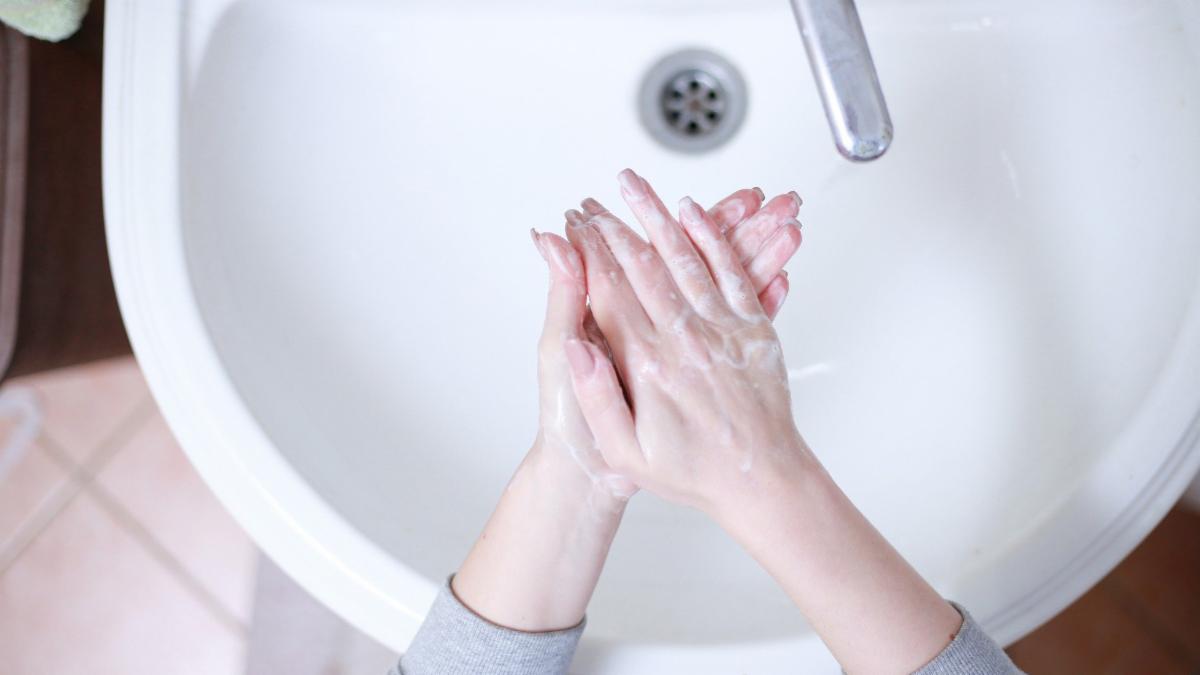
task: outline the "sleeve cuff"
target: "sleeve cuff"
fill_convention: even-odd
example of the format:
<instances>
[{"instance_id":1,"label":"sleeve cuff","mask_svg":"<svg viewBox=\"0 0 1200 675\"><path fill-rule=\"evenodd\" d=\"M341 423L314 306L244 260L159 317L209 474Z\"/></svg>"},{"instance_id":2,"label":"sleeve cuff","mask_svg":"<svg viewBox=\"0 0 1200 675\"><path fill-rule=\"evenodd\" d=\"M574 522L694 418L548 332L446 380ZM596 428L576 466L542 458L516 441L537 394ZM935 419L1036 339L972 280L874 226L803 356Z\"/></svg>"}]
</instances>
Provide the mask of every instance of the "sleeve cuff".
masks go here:
<instances>
[{"instance_id":1,"label":"sleeve cuff","mask_svg":"<svg viewBox=\"0 0 1200 675\"><path fill-rule=\"evenodd\" d=\"M953 602L951 603L963 618L963 623L950 644L929 663L917 671L914 675L961 675L969 673L973 675L1017 675L1021 673L1005 653L978 625L964 608Z\"/></svg>"},{"instance_id":2,"label":"sleeve cuff","mask_svg":"<svg viewBox=\"0 0 1200 675\"><path fill-rule=\"evenodd\" d=\"M402 675L474 675L484 672L497 675L561 675L566 674L587 620L574 627L559 631L532 633L509 629L490 622L476 614L456 598L447 578L406 654L401 658L398 673Z\"/></svg>"}]
</instances>

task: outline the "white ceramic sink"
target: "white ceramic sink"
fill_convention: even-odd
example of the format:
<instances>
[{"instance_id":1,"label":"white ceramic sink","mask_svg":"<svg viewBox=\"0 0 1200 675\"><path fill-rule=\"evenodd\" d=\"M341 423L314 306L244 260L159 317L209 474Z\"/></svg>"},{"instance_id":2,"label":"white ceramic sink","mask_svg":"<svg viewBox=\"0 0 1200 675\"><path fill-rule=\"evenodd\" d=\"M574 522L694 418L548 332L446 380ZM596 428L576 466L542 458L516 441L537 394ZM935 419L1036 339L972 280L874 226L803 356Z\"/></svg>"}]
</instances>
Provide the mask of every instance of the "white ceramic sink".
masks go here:
<instances>
[{"instance_id":1,"label":"white ceramic sink","mask_svg":"<svg viewBox=\"0 0 1200 675\"><path fill-rule=\"evenodd\" d=\"M1200 11L1188 1L939 2L864 0L859 5L896 128L895 144L879 162L852 166L834 151L788 5L783 0L559 2L399 2L385 0L109 0L105 81L105 190L114 275L134 348L170 425L209 484L262 547L310 591L357 626L397 650L404 650L440 582L460 561L535 432L534 346L543 309L545 273L526 230L560 228L562 212L588 193L617 206L614 174L627 164L647 176L671 199L688 194L706 202L751 184L804 194L805 245L790 266L793 292L778 322L793 377L795 414L806 438L853 499L943 593L967 605L999 641L1013 641L1062 609L1115 565L1160 519L1200 464L1200 123ZM767 576L702 517L642 494L631 505L594 603L576 670L588 673L838 672L817 639ZM687 157L662 149L642 131L634 100L642 75L660 56L686 46L719 51L739 69L750 91L745 125L728 146Z\"/></svg>"}]
</instances>

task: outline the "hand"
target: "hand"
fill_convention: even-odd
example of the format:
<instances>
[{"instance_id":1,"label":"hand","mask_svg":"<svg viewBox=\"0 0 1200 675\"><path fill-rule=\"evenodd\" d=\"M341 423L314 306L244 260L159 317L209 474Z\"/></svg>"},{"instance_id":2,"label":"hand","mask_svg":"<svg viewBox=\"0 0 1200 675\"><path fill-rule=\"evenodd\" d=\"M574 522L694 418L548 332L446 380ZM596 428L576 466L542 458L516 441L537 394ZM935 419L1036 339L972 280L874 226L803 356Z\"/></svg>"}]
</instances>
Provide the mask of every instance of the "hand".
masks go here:
<instances>
[{"instance_id":1,"label":"hand","mask_svg":"<svg viewBox=\"0 0 1200 675\"><path fill-rule=\"evenodd\" d=\"M629 171L621 174L622 194L653 242L652 247L592 199L584 204L589 217L575 219L568 235L582 253L592 308L613 356L594 343L578 338L565 342L575 392L607 465L636 484L667 498L705 510L781 584L848 673L912 673L939 653L957 632L962 617L926 583L851 504L808 449L793 424L786 371L779 342L760 301L753 292L756 264L740 265L737 231L727 241L711 218L689 199L682 200L679 222L672 218L646 182ZM740 236L760 240L759 259L781 237L800 237L788 227L772 236L746 231Z\"/></svg>"},{"instance_id":2,"label":"hand","mask_svg":"<svg viewBox=\"0 0 1200 675\"><path fill-rule=\"evenodd\" d=\"M779 341L754 288L775 274L771 264L789 257L801 240L797 223L786 221L774 228L751 223L735 229L727 241L718 224L691 199L683 199L678 222L645 181L628 169L620 175L622 195L653 242L649 244L593 199L583 202L588 216L572 218L568 236L583 255L593 312L612 352L612 362L602 346L578 336L564 343L578 400L609 468L665 498L713 512L753 490L757 483L801 470L810 457L793 423L787 377ZM787 194L764 207L794 214L800 199ZM757 251L757 257L747 261L743 251Z\"/></svg>"},{"instance_id":3,"label":"hand","mask_svg":"<svg viewBox=\"0 0 1200 675\"><path fill-rule=\"evenodd\" d=\"M535 447L543 451L551 463L568 457L596 490L587 489L590 500L611 510L619 507L612 502L627 500L637 489L628 478L609 468L597 448L594 438L577 404L563 350L567 340L586 340L607 354L608 346L586 302L586 284L578 253L567 241L555 235L531 232L536 246L550 268L550 287L547 313L539 348L540 428ZM770 317L778 312L787 294L788 282L781 269L799 245L798 228L793 224L799 199L784 195L762 206L762 193L757 190L739 190L720 202L706 214L723 237L727 235L741 264L745 264L754 276L750 284ZM571 210L567 215L568 222L582 222L583 216ZM794 231L796 236L778 236L780 232Z\"/></svg>"},{"instance_id":4,"label":"hand","mask_svg":"<svg viewBox=\"0 0 1200 675\"><path fill-rule=\"evenodd\" d=\"M452 583L453 590L465 605L495 623L527 632L568 628L581 620L634 484L606 465L578 408L563 350L565 340L587 338L602 349L608 349L586 305L586 289L580 257L562 237L534 233L532 237L550 269L550 287L546 317L539 349L540 426L536 442L515 473L497 507ZM740 190L715 206L710 214L746 247L747 261L761 271L763 303L777 310L787 293L787 279L776 275L792 251L780 257L781 248L770 248L776 263L759 262L751 233L776 229L795 213L774 201L761 209L762 193L754 190Z\"/></svg>"}]
</instances>

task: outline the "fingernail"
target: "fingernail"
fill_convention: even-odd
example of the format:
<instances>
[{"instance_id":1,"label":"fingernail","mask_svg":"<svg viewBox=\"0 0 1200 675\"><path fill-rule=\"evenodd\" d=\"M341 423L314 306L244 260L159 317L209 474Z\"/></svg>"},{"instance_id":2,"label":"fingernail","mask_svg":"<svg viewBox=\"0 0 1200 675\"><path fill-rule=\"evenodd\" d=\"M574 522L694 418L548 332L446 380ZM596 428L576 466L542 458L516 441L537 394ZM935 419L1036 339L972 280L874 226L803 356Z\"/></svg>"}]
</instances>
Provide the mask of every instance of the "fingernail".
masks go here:
<instances>
[{"instance_id":1,"label":"fingernail","mask_svg":"<svg viewBox=\"0 0 1200 675\"><path fill-rule=\"evenodd\" d=\"M689 197L685 197L680 202L680 223L689 235L706 242L720 234L710 226L703 209L693 200Z\"/></svg>"},{"instance_id":2,"label":"fingernail","mask_svg":"<svg viewBox=\"0 0 1200 675\"><path fill-rule=\"evenodd\" d=\"M627 168L620 172L617 177L619 183L621 188L629 192L633 192L637 190L639 186L638 184L639 178L637 174L631 169Z\"/></svg>"},{"instance_id":3,"label":"fingernail","mask_svg":"<svg viewBox=\"0 0 1200 675\"><path fill-rule=\"evenodd\" d=\"M802 198L800 197L798 193L794 191L791 191L787 194L796 202L796 206L798 207L802 206L803 202Z\"/></svg>"},{"instance_id":4,"label":"fingernail","mask_svg":"<svg viewBox=\"0 0 1200 675\"><path fill-rule=\"evenodd\" d=\"M689 197L684 197L679 202L679 224L689 233L694 233L695 227L695 215L693 209L696 203Z\"/></svg>"},{"instance_id":5,"label":"fingernail","mask_svg":"<svg viewBox=\"0 0 1200 675\"><path fill-rule=\"evenodd\" d=\"M785 222L785 224L793 225L798 229L802 229L802 223L798 219L792 218Z\"/></svg>"},{"instance_id":6,"label":"fingernail","mask_svg":"<svg viewBox=\"0 0 1200 675\"><path fill-rule=\"evenodd\" d=\"M789 278L788 277L788 273L786 269L782 270L780 270L779 274L785 279Z\"/></svg>"},{"instance_id":7,"label":"fingernail","mask_svg":"<svg viewBox=\"0 0 1200 675\"><path fill-rule=\"evenodd\" d=\"M569 364L573 372L578 376L586 376L591 374L595 369L596 363L590 351L580 340L571 339L564 342L564 350Z\"/></svg>"},{"instance_id":8,"label":"fingernail","mask_svg":"<svg viewBox=\"0 0 1200 675\"><path fill-rule=\"evenodd\" d=\"M585 219L583 217L582 213L574 209L569 209L564 214L569 226L577 228L583 225Z\"/></svg>"},{"instance_id":9,"label":"fingernail","mask_svg":"<svg viewBox=\"0 0 1200 675\"><path fill-rule=\"evenodd\" d=\"M530 228L530 234L531 238L540 256L548 263L550 262L548 258L540 235L535 228Z\"/></svg>"},{"instance_id":10,"label":"fingernail","mask_svg":"<svg viewBox=\"0 0 1200 675\"><path fill-rule=\"evenodd\" d=\"M759 187L755 187L751 189L756 195L760 201L765 200L765 192Z\"/></svg>"}]
</instances>

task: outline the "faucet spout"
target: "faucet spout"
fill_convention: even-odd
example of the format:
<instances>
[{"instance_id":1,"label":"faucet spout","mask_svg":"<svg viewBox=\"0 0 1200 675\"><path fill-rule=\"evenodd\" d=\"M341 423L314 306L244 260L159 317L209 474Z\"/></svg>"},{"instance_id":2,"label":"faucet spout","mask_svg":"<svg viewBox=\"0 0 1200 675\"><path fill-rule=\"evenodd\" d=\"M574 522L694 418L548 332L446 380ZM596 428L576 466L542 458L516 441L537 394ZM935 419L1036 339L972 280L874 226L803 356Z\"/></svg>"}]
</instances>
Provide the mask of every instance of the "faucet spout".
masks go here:
<instances>
[{"instance_id":1,"label":"faucet spout","mask_svg":"<svg viewBox=\"0 0 1200 675\"><path fill-rule=\"evenodd\" d=\"M813 74L837 148L842 155L853 161L868 161L880 157L890 145L893 133L892 124L857 11L854 0L791 0Z\"/></svg>"}]
</instances>

